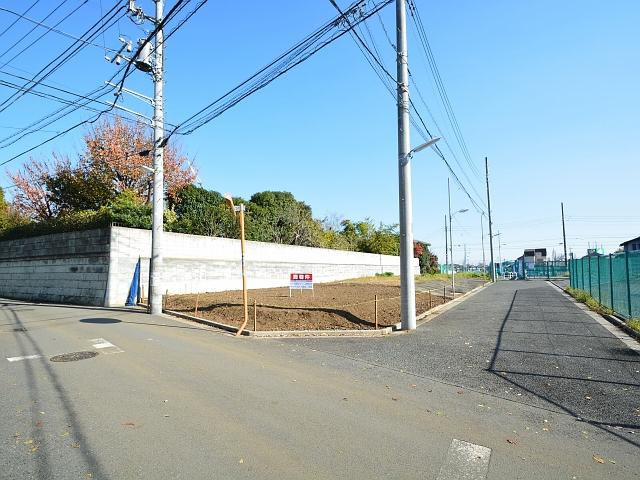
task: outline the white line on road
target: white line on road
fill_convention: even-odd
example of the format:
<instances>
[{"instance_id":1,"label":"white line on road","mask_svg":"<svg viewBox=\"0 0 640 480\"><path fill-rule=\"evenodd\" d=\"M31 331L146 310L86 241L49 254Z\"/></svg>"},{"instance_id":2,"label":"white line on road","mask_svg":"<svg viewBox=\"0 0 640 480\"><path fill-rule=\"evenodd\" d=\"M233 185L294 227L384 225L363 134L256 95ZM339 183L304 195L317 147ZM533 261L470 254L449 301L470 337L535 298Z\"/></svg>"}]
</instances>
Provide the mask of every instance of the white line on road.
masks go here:
<instances>
[{"instance_id":1,"label":"white line on road","mask_svg":"<svg viewBox=\"0 0 640 480\"><path fill-rule=\"evenodd\" d=\"M102 338L98 338L90 340L90 341L95 349L100 349L103 353L107 354L116 353L121 353L124 351L113 344Z\"/></svg>"},{"instance_id":2,"label":"white line on road","mask_svg":"<svg viewBox=\"0 0 640 480\"><path fill-rule=\"evenodd\" d=\"M23 360L27 360L40 358L43 356L39 355L28 355L28 356L8 357L7 358L8 361L10 362L14 362Z\"/></svg>"},{"instance_id":3,"label":"white line on road","mask_svg":"<svg viewBox=\"0 0 640 480\"><path fill-rule=\"evenodd\" d=\"M453 439L450 445L445 461L440 470L437 480L452 480L456 479L475 480L485 480L488 472L489 464L491 453L491 449L486 447L463 441L457 439Z\"/></svg>"}]
</instances>

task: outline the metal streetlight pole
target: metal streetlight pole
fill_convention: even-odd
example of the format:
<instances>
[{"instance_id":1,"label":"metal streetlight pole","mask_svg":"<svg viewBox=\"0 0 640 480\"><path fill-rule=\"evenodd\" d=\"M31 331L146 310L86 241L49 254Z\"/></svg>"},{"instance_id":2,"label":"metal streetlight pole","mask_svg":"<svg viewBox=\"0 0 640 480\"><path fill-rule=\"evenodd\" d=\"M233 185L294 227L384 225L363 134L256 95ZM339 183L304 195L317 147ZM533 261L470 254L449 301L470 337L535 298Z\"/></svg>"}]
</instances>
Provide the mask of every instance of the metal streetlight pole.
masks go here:
<instances>
[{"instance_id":1,"label":"metal streetlight pole","mask_svg":"<svg viewBox=\"0 0 640 480\"><path fill-rule=\"evenodd\" d=\"M446 268L448 271L449 267L449 258L448 237L447 217L446 213L444 217L445 221L444 225L445 241L445 256L446 260L445 262Z\"/></svg>"},{"instance_id":2,"label":"metal streetlight pole","mask_svg":"<svg viewBox=\"0 0 640 480\"><path fill-rule=\"evenodd\" d=\"M453 258L453 249L452 226L452 219L456 214L461 213L468 211L468 209L461 209L451 214L450 182L448 178L448 194L449 216L449 235L450 255L451 263L452 285L452 294L455 299L455 264Z\"/></svg>"}]
</instances>

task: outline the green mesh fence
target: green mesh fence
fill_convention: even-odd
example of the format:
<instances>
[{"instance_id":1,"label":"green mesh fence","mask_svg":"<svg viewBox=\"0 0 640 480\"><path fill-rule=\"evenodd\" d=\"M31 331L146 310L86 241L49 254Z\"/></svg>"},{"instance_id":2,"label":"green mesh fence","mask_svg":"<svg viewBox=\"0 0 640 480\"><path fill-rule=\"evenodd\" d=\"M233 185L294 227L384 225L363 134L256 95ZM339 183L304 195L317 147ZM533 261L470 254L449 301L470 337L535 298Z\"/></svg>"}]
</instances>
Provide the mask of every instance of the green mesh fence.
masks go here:
<instances>
[{"instance_id":1,"label":"green mesh fence","mask_svg":"<svg viewBox=\"0 0 640 480\"><path fill-rule=\"evenodd\" d=\"M629 293L631 305L630 311L631 311L630 317L640 317L640 252L633 252L628 255L629 281Z\"/></svg>"},{"instance_id":2,"label":"green mesh fence","mask_svg":"<svg viewBox=\"0 0 640 480\"><path fill-rule=\"evenodd\" d=\"M599 297L598 299L601 304L609 308L612 308L611 295L611 287L610 264L610 256L602 256L598 258L599 286Z\"/></svg>"},{"instance_id":3,"label":"green mesh fence","mask_svg":"<svg viewBox=\"0 0 640 480\"><path fill-rule=\"evenodd\" d=\"M568 265L566 265L564 261L550 261L539 264L536 264L534 267L525 269L527 278L549 278L568 277L569 275Z\"/></svg>"},{"instance_id":4,"label":"green mesh fence","mask_svg":"<svg viewBox=\"0 0 640 480\"><path fill-rule=\"evenodd\" d=\"M628 318L640 317L640 251L636 252L623 252L606 256L598 255L587 256L580 259L574 259L570 261L570 285L574 288L587 292L602 305L611 308L617 313Z\"/></svg>"}]
</instances>

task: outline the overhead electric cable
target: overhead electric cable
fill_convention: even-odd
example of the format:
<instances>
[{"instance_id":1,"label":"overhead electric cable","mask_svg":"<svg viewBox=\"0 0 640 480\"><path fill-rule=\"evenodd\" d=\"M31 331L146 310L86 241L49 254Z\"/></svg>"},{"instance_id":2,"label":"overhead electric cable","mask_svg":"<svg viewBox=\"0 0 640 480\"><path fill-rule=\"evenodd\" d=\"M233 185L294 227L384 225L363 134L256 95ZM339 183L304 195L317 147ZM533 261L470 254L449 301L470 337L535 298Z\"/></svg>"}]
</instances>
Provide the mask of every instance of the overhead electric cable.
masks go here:
<instances>
[{"instance_id":1,"label":"overhead electric cable","mask_svg":"<svg viewBox=\"0 0 640 480\"><path fill-rule=\"evenodd\" d=\"M4 11L16 15L29 22L35 24L35 26L20 38L15 44L21 43L20 42L38 27L45 28L48 32L52 32L67 38L71 39L108 51L116 52L117 50L109 48L108 47L84 40L73 35L69 34L54 27L51 27L39 21L34 20L11 10L1 7L0 6L0 11ZM42 20L44 21L64 4L70 0L64 0ZM77 12L78 8L89 2L89 0L84 0L80 6L74 8L73 12ZM2 54L0 54L0 59L9 50L13 47L11 47ZM63 21L69 18L65 16L57 25ZM104 35L104 30L102 30L102 31Z\"/></svg>"},{"instance_id":2,"label":"overhead electric cable","mask_svg":"<svg viewBox=\"0 0 640 480\"><path fill-rule=\"evenodd\" d=\"M172 130L165 140L166 142L173 134L188 135L211 121L249 96L263 88L293 68L306 60L348 32L352 31L352 27L343 26L343 17L340 16L323 25L254 74L183 121L178 124L178 128ZM352 4L347 10L347 14L352 15L358 14L356 24L376 13L386 6L393 2L393 0L384 0L372 3L368 10L362 10L368 2L364 0L360 0Z\"/></svg>"},{"instance_id":3,"label":"overhead electric cable","mask_svg":"<svg viewBox=\"0 0 640 480\"><path fill-rule=\"evenodd\" d=\"M82 49L87 45L82 43L77 39L64 51L42 68L25 86L25 90L20 92L15 93L0 103L0 112L5 110L28 92L32 88L45 79L67 62ZM107 20L102 19L93 24L80 38L83 40L91 41L95 36L99 35L100 31L95 29L103 22L109 26L118 15L122 16L121 11L124 7L119 5L118 1L106 15L110 15Z\"/></svg>"},{"instance_id":4,"label":"overhead electric cable","mask_svg":"<svg viewBox=\"0 0 640 480\"><path fill-rule=\"evenodd\" d=\"M0 37L1 37L18 23L19 19L20 18L16 19L0 33ZM40 0L35 0L23 13L23 14L27 14L35 5L39 3Z\"/></svg>"}]
</instances>

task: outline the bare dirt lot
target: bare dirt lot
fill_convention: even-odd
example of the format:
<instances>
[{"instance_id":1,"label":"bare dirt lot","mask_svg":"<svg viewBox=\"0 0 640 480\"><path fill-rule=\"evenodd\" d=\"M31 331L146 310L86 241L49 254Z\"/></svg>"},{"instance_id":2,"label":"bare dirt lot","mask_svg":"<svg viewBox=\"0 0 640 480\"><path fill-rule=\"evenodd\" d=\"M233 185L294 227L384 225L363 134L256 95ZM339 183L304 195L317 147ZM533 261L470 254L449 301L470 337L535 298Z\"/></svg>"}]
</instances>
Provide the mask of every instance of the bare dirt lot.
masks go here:
<instances>
[{"instance_id":1,"label":"bare dirt lot","mask_svg":"<svg viewBox=\"0 0 640 480\"><path fill-rule=\"evenodd\" d=\"M400 289L397 278L366 279L315 285L313 293L309 290L301 291L294 290L290 299L288 288L276 288L249 290L249 322L245 328L253 331L254 299L256 303L257 323L257 331L292 330L375 329L375 296L378 296L378 327L390 326L400 321ZM243 317L241 290L221 292L184 295L170 295L166 300L166 309L193 315L197 299L198 305L197 316L236 327L241 325ZM444 302L442 288L416 294L416 314L420 314Z\"/></svg>"}]
</instances>

